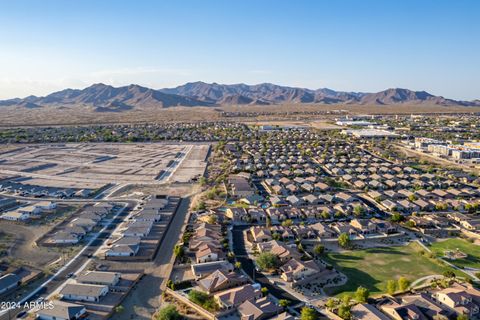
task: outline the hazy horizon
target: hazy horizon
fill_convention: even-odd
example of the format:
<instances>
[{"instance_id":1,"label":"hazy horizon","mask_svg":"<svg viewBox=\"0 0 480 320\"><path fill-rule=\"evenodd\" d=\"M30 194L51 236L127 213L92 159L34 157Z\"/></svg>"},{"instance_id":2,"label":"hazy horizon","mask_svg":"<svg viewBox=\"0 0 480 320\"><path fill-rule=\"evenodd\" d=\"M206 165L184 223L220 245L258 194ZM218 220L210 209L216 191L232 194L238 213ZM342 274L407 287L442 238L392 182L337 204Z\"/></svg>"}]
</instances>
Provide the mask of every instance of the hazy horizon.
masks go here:
<instances>
[{"instance_id":1,"label":"hazy horizon","mask_svg":"<svg viewBox=\"0 0 480 320\"><path fill-rule=\"evenodd\" d=\"M480 8L480 3L473 0L455 1L414 0L396 1L369 0L360 2L352 0L336 1L244 1L238 2L206 1L139 2L117 1L74 1L48 0L44 1L25 0L21 1L0 1L0 38L2 42L0 53L0 100L33 95L42 96L67 88L83 88L99 82L116 86L135 84L158 89L196 81L226 84L242 83L255 84L267 82L281 85L314 89L327 88L339 91L378 92L390 88L405 88L459 100L480 99L480 85L477 79L480 69L478 56L480 27L476 14Z\"/></svg>"}]
</instances>

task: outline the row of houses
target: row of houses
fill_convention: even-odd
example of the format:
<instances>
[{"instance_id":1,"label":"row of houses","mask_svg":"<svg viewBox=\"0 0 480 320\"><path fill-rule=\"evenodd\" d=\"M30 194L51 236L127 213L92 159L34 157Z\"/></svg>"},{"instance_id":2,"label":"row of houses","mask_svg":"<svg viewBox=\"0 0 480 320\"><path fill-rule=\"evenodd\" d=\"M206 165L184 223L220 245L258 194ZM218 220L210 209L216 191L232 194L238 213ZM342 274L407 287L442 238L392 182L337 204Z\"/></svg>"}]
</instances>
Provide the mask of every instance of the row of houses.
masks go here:
<instances>
[{"instance_id":1,"label":"row of houses","mask_svg":"<svg viewBox=\"0 0 480 320\"><path fill-rule=\"evenodd\" d=\"M328 219L332 219L339 215L343 217L353 215L366 216L371 212L371 208L357 199L352 198L352 202L339 203L332 205L320 205L322 204L299 206L288 206L287 204L276 207L270 207L266 209L258 208L251 208L229 207L225 212L225 216L234 222L264 222L268 219L270 220L270 224L274 225L279 224L288 219L295 220L304 220L315 221L319 219L325 220Z\"/></svg>"},{"instance_id":2,"label":"row of houses","mask_svg":"<svg viewBox=\"0 0 480 320\"><path fill-rule=\"evenodd\" d=\"M454 319L464 315L468 319L478 319L480 310L480 291L470 285L457 283L447 288L433 291L429 291L406 295L396 298L388 298L380 300L375 306L388 316L380 319L393 319L397 320L410 319L417 319L421 320L434 319Z\"/></svg>"},{"instance_id":3,"label":"row of houses","mask_svg":"<svg viewBox=\"0 0 480 320\"><path fill-rule=\"evenodd\" d=\"M2 219L12 221L27 221L27 220L40 218L44 213L48 212L52 212L57 206L55 202L47 201L41 201L37 202L30 203L25 206L19 207L13 210L3 213L0 217ZM16 201L12 199L9 199L4 202L5 205L14 206Z\"/></svg>"},{"instance_id":4,"label":"row of houses","mask_svg":"<svg viewBox=\"0 0 480 320\"><path fill-rule=\"evenodd\" d=\"M59 292L59 300L53 300L50 307L41 309L36 312L37 319L46 320L54 320L63 319L67 320L74 319L80 319L89 316L87 310L86 305L90 308L94 305L99 305L99 310L106 310L102 303L110 292L120 291L124 290L119 284L122 278L122 274L118 272L94 271L86 271L76 276L75 280L68 281Z\"/></svg>"},{"instance_id":5,"label":"row of houses","mask_svg":"<svg viewBox=\"0 0 480 320\"><path fill-rule=\"evenodd\" d=\"M78 243L101 222L103 218L109 214L113 208L113 205L106 203L100 203L93 206L86 206L66 224L61 226L57 231L48 238L46 242L48 243L60 245L73 245Z\"/></svg>"},{"instance_id":6,"label":"row of houses","mask_svg":"<svg viewBox=\"0 0 480 320\"><path fill-rule=\"evenodd\" d=\"M222 248L224 248L222 242L224 237L221 229L221 225L208 223L199 223L194 226L194 232L189 241L189 245L188 247L189 251L195 255L195 263L204 263L208 262L226 260L226 255Z\"/></svg>"},{"instance_id":7,"label":"row of houses","mask_svg":"<svg viewBox=\"0 0 480 320\"><path fill-rule=\"evenodd\" d=\"M141 247L142 240L148 237L151 232L154 225L162 221L162 212L167 206L169 202L168 198L158 197L153 196L147 199L142 208L120 227L118 236L108 243L109 247L105 252L105 256L110 258L121 257L132 257L137 255Z\"/></svg>"}]
</instances>

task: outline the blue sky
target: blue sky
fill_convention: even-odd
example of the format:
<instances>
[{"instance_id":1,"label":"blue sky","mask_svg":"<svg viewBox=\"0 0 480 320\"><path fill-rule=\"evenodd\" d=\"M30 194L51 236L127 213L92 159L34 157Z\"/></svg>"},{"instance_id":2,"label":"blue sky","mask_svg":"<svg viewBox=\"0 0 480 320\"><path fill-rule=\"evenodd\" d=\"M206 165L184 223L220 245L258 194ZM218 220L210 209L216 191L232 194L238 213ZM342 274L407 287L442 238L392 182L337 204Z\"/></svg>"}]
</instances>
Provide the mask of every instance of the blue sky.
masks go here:
<instances>
[{"instance_id":1,"label":"blue sky","mask_svg":"<svg viewBox=\"0 0 480 320\"><path fill-rule=\"evenodd\" d=\"M177 1L65 0L0 0L0 99L32 94L43 95L66 87L83 88L93 83L102 82L117 86L133 83L157 88L175 86L190 81L252 84L266 82L312 88L328 87L337 90L374 92L393 87L403 87L459 99L480 99L480 0L336 0L326 1L244 0L240 1L202 0Z\"/></svg>"}]
</instances>

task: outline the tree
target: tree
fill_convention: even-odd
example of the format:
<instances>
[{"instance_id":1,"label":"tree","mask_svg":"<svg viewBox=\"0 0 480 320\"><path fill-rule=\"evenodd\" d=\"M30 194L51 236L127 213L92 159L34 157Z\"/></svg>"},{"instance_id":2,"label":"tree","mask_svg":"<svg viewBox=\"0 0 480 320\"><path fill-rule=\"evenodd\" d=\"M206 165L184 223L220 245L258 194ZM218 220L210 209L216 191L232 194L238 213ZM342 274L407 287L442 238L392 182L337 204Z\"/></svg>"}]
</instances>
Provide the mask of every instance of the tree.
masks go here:
<instances>
[{"instance_id":1,"label":"tree","mask_svg":"<svg viewBox=\"0 0 480 320\"><path fill-rule=\"evenodd\" d=\"M363 303L367 302L369 295L370 294L368 289L364 287L360 286L361 287L358 287L355 293L355 300L357 300L359 302Z\"/></svg>"},{"instance_id":2,"label":"tree","mask_svg":"<svg viewBox=\"0 0 480 320\"><path fill-rule=\"evenodd\" d=\"M261 292L264 297L267 296L268 292L268 288L264 287L262 287L261 290Z\"/></svg>"},{"instance_id":3,"label":"tree","mask_svg":"<svg viewBox=\"0 0 480 320\"><path fill-rule=\"evenodd\" d=\"M325 306L328 308L326 309L333 310L337 305L337 301L333 298L329 298L326 303Z\"/></svg>"},{"instance_id":4,"label":"tree","mask_svg":"<svg viewBox=\"0 0 480 320\"><path fill-rule=\"evenodd\" d=\"M456 277L455 273L451 270L447 270L443 272L443 276L446 278L454 278Z\"/></svg>"},{"instance_id":5,"label":"tree","mask_svg":"<svg viewBox=\"0 0 480 320\"><path fill-rule=\"evenodd\" d=\"M345 305L349 305L351 301L352 297L350 294L345 294L342 298L342 303Z\"/></svg>"},{"instance_id":6,"label":"tree","mask_svg":"<svg viewBox=\"0 0 480 320\"><path fill-rule=\"evenodd\" d=\"M213 311L218 310L219 307L214 298L209 296L207 293L192 289L188 294L188 296L189 300L201 306L205 309L209 311Z\"/></svg>"},{"instance_id":7,"label":"tree","mask_svg":"<svg viewBox=\"0 0 480 320\"><path fill-rule=\"evenodd\" d=\"M410 284L409 280L404 277L400 277L398 280L398 286L400 291L406 291L408 288Z\"/></svg>"},{"instance_id":8,"label":"tree","mask_svg":"<svg viewBox=\"0 0 480 320\"><path fill-rule=\"evenodd\" d=\"M356 207L355 205L353 212L355 216L362 216L365 212L365 208L363 206L359 205L357 205Z\"/></svg>"},{"instance_id":9,"label":"tree","mask_svg":"<svg viewBox=\"0 0 480 320\"><path fill-rule=\"evenodd\" d=\"M170 278L167 282L166 286L172 290L175 290L175 285L174 283Z\"/></svg>"},{"instance_id":10,"label":"tree","mask_svg":"<svg viewBox=\"0 0 480 320\"><path fill-rule=\"evenodd\" d=\"M326 220L327 218L328 220L331 216L328 210L324 209L321 214L321 217Z\"/></svg>"},{"instance_id":11,"label":"tree","mask_svg":"<svg viewBox=\"0 0 480 320\"><path fill-rule=\"evenodd\" d=\"M313 250L313 251L316 256L320 256L324 253L325 249L325 247L323 245L319 244L317 246L316 244Z\"/></svg>"},{"instance_id":12,"label":"tree","mask_svg":"<svg viewBox=\"0 0 480 320\"><path fill-rule=\"evenodd\" d=\"M456 319L457 320L469 320L469 317L467 315L463 314L459 314Z\"/></svg>"},{"instance_id":13,"label":"tree","mask_svg":"<svg viewBox=\"0 0 480 320\"><path fill-rule=\"evenodd\" d=\"M210 224L215 224L217 221L217 216L216 216L212 214L212 215L209 216L207 222Z\"/></svg>"},{"instance_id":14,"label":"tree","mask_svg":"<svg viewBox=\"0 0 480 320\"><path fill-rule=\"evenodd\" d=\"M411 228L415 227L415 222L411 220L409 220L409 222L408 220L406 224L407 226L407 227Z\"/></svg>"},{"instance_id":15,"label":"tree","mask_svg":"<svg viewBox=\"0 0 480 320\"><path fill-rule=\"evenodd\" d=\"M343 248L347 248L346 249L350 248L351 244L351 242L348 234L347 233L343 233L339 235L338 240L339 245Z\"/></svg>"},{"instance_id":16,"label":"tree","mask_svg":"<svg viewBox=\"0 0 480 320\"><path fill-rule=\"evenodd\" d=\"M161 309L160 310L157 315L156 318L156 320L178 320L182 318L181 316L174 305L170 304L165 307Z\"/></svg>"},{"instance_id":17,"label":"tree","mask_svg":"<svg viewBox=\"0 0 480 320\"><path fill-rule=\"evenodd\" d=\"M182 258L184 255L184 250L183 246L179 245L175 245L174 250L174 255L179 258Z\"/></svg>"},{"instance_id":18,"label":"tree","mask_svg":"<svg viewBox=\"0 0 480 320\"><path fill-rule=\"evenodd\" d=\"M303 320L316 320L318 319L318 315L316 311L312 308L307 307L303 307L301 310L301 315L300 319Z\"/></svg>"},{"instance_id":19,"label":"tree","mask_svg":"<svg viewBox=\"0 0 480 320\"><path fill-rule=\"evenodd\" d=\"M206 205L204 201L201 201L197 204L196 209L198 211L204 210L206 209Z\"/></svg>"},{"instance_id":20,"label":"tree","mask_svg":"<svg viewBox=\"0 0 480 320\"><path fill-rule=\"evenodd\" d=\"M123 305L119 305L115 307L115 312L118 313L122 313L125 309Z\"/></svg>"},{"instance_id":21,"label":"tree","mask_svg":"<svg viewBox=\"0 0 480 320\"><path fill-rule=\"evenodd\" d=\"M346 305L342 304L338 309L338 315L343 319L351 319L351 309L349 305Z\"/></svg>"},{"instance_id":22,"label":"tree","mask_svg":"<svg viewBox=\"0 0 480 320\"><path fill-rule=\"evenodd\" d=\"M288 306L290 303L290 301L285 299L280 299L278 303L280 307L281 306L283 308L289 307Z\"/></svg>"},{"instance_id":23,"label":"tree","mask_svg":"<svg viewBox=\"0 0 480 320\"><path fill-rule=\"evenodd\" d=\"M282 222L282 226L287 227L291 227L293 225L293 221L291 219L287 219Z\"/></svg>"},{"instance_id":24,"label":"tree","mask_svg":"<svg viewBox=\"0 0 480 320\"><path fill-rule=\"evenodd\" d=\"M396 291L396 282L393 280L388 280L387 283L387 292L391 295L393 295Z\"/></svg>"},{"instance_id":25,"label":"tree","mask_svg":"<svg viewBox=\"0 0 480 320\"><path fill-rule=\"evenodd\" d=\"M391 218L391 221L394 222L402 222L404 220L404 216L398 213L394 213Z\"/></svg>"},{"instance_id":26,"label":"tree","mask_svg":"<svg viewBox=\"0 0 480 320\"><path fill-rule=\"evenodd\" d=\"M261 270L270 270L275 269L279 266L279 262L278 258L275 254L268 252L262 252L258 257L256 261L256 262L258 266Z\"/></svg>"},{"instance_id":27,"label":"tree","mask_svg":"<svg viewBox=\"0 0 480 320\"><path fill-rule=\"evenodd\" d=\"M235 262L235 265L234 265L236 269L241 269L242 267L242 265L240 261Z\"/></svg>"}]
</instances>

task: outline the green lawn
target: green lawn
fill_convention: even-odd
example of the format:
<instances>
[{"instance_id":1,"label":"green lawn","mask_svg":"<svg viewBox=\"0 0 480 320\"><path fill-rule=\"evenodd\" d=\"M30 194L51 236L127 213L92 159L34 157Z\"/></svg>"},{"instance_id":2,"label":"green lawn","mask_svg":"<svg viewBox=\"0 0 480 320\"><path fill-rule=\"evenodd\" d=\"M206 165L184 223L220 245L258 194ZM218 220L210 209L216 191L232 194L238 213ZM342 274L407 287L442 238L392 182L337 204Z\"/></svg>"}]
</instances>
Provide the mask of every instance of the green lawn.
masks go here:
<instances>
[{"instance_id":1,"label":"green lawn","mask_svg":"<svg viewBox=\"0 0 480 320\"><path fill-rule=\"evenodd\" d=\"M431 244L431 250L436 253L437 257L443 257L446 250L456 251L457 249L468 255L465 259L450 260L444 259L459 267L463 267L480 268L480 246L469 242L463 239L449 239L444 241L435 242Z\"/></svg>"},{"instance_id":2,"label":"green lawn","mask_svg":"<svg viewBox=\"0 0 480 320\"><path fill-rule=\"evenodd\" d=\"M407 246L383 248L374 248L363 250L357 250L338 253L328 253L326 260L349 278L348 282L343 286L325 289L327 293L332 295L348 293L354 292L358 286L363 286L369 289L371 294L378 294L386 292L386 284L388 280L397 280L402 275L412 282L424 276L436 274L441 274L446 270L451 269L432 259L420 254L423 250L418 243L411 243Z\"/></svg>"}]
</instances>

